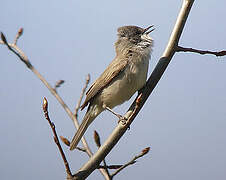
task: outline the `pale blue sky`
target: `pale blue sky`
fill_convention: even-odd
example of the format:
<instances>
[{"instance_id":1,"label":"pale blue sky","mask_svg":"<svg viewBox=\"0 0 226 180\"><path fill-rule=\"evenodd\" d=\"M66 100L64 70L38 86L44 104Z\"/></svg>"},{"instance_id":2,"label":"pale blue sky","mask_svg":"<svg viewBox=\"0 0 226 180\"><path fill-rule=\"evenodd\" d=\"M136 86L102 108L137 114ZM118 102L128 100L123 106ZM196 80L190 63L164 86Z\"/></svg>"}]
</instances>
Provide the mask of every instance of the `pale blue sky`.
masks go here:
<instances>
[{"instance_id":1,"label":"pale blue sky","mask_svg":"<svg viewBox=\"0 0 226 180\"><path fill-rule=\"evenodd\" d=\"M216 57L209 55L202 56L197 54L181 53L175 55L166 72L130 129L106 159L108 164L118 164L125 163L147 146L151 146L151 152L132 166L126 169L115 178L119 180L132 179L138 179L173 180L177 179L190 180L211 179L224 180L226 176L226 108L226 57ZM32 63L45 78L53 85L57 80L63 79L67 82L59 89L59 93L72 110L74 109L87 73L91 73L91 83L101 73L113 58L115 54L113 44L116 39L116 28L125 25L137 25L143 27L154 24L156 29L151 35L155 41L155 45L150 63L150 72L152 71L163 51L167 42L182 2L182 0L159 1L150 0L138 1L121 0L107 1L55 1L3 0L1 4L0 19L0 31L4 32L9 42L13 40L17 31L22 26L25 32L17 44L26 53ZM49 101L49 108L50 116L57 128L58 134L69 138L73 136L75 130L71 121L58 103L40 81L21 63L17 57L1 45L0 50L0 80L1 84L0 93L0 118L1 122L0 131L1 140L0 157L0 169L1 179L8 180L16 178L20 180L29 179L65 179L64 167L60 156L52 138L51 130L43 115L41 106L44 95ZM179 45L207 50L226 50L225 0L214 1L207 0L205 1L195 1ZM100 133L102 142L117 124L117 120L112 114L105 112L95 121L86 134L88 140L93 151L97 150L92 138L94 128ZM63 145L73 172L87 161L87 155L77 151L71 152ZM116 108L117 112L123 114L130 105L130 101ZM87 179L103 179L97 170ZM81 120L84 112L80 113Z\"/></svg>"}]
</instances>

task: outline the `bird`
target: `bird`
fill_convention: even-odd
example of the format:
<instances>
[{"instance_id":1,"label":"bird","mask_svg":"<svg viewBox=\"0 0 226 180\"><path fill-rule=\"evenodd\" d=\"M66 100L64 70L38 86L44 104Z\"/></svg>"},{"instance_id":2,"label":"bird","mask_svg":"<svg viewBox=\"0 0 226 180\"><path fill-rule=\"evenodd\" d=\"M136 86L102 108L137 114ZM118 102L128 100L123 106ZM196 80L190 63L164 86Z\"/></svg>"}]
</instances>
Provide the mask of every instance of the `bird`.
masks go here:
<instances>
[{"instance_id":1,"label":"bird","mask_svg":"<svg viewBox=\"0 0 226 180\"><path fill-rule=\"evenodd\" d=\"M147 77L150 56L152 51L153 39L148 35L154 30L153 25L143 28L132 25L119 27L117 30L118 39L115 43L115 49L116 55L112 62L108 66L105 70L94 82L90 87L86 93L86 97L84 102L81 106L81 111L88 105L87 111L84 117L82 122L74 136L70 144L70 150L74 150L89 126L99 114L105 110L108 110L116 114L112 109L117 106L127 101L138 91L145 85Z\"/></svg>"}]
</instances>

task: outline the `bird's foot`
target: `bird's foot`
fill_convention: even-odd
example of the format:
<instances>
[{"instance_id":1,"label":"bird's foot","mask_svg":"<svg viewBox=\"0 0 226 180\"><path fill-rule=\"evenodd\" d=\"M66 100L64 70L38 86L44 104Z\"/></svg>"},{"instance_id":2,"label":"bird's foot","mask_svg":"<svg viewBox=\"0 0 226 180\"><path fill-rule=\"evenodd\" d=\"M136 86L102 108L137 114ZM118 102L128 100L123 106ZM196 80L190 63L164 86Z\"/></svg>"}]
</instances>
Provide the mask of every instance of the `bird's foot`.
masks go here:
<instances>
[{"instance_id":1,"label":"bird's foot","mask_svg":"<svg viewBox=\"0 0 226 180\"><path fill-rule=\"evenodd\" d=\"M122 116L121 117L118 121L118 123L123 123L121 124L125 126L127 122L128 119L126 117ZM130 126L129 125L127 129L130 130Z\"/></svg>"},{"instance_id":2,"label":"bird's foot","mask_svg":"<svg viewBox=\"0 0 226 180\"><path fill-rule=\"evenodd\" d=\"M122 125L126 125L126 123L128 119L125 117L120 115L118 122L119 124L121 121Z\"/></svg>"}]
</instances>

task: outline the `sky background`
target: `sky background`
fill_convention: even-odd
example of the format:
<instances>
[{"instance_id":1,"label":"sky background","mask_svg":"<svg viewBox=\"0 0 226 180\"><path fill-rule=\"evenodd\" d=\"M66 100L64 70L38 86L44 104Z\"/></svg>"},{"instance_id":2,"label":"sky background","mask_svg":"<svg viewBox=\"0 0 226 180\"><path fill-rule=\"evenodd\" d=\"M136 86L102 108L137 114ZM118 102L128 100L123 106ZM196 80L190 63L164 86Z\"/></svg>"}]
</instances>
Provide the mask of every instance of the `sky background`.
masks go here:
<instances>
[{"instance_id":1,"label":"sky background","mask_svg":"<svg viewBox=\"0 0 226 180\"><path fill-rule=\"evenodd\" d=\"M138 154L146 147L151 146L151 152L115 177L117 180L136 179L173 180L177 179L190 180L211 179L224 180L226 176L226 63L226 57L217 57L210 55L203 55L188 53L176 53L162 78L128 131L106 158L108 164L123 164ZM0 21L0 31L4 32L9 42L13 41L19 27L24 27L24 33L17 45L25 52L34 66L53 86L57 80L64 79L65 83L58 91L69 107L73 110L78 99L87 74L91 73L91 83L97 78L115 56L113 45L117 38L116 33L117 28L124 25L136 25L144 27L154 24L156 29L151 35L155 41L150 63L149 74L153 69L164 50L183 0L156 1L152 0L135 1L127 0L102 1L72 0L63 1L43 0L38 1L22 0L18 1L5 0L1 1ZM0 169L1 179L8 180L16 178L20 180L29 179L37 180L42 179L65 179L65 172L62 160L53 139L51 130L43 115L42 108L42 100L45 95L49 102L49 113L56 126L58 134L71 139L75 131L72 122L60 105L47 89L19 59L4 46L0 45L0 119L1 123L0 128L1 143L0 148ZM180 41L181 46L197 48L205 50L226 50L226 25L225 21L226 13L226 0L215 0L195 1ZM93 131L97 130L101 136L101 141L105 140L117 124L117 118L108 112L103 112L89 128L86 137L93 151L97 150L93 138ZM78 151L71 152L63 145L67 157L73 173L88 160L88 156ZM124 114L135 97L114 110L120 113ZM100 172L96 171L87 179L103 179ZM81 121L85 111L78 114Z\"/></svg>"}]
</instances>

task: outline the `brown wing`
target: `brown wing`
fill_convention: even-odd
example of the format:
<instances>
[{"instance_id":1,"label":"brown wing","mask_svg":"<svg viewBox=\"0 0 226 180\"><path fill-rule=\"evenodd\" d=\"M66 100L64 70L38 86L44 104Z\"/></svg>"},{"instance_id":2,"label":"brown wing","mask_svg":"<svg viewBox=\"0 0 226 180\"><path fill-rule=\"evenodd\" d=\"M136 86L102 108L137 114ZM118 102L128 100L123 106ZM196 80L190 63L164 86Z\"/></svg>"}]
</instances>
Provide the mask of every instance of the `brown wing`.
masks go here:
<instances>
[{"instance_id":1,"label":"brown wing","mask_svg":"<svg viewBox=\"0 0 226 180\"><path fill-rule=\"evenodd\" d=\"M124 57L116 57L108 66L105 70L100 76L91 86L87 92L86 94L86 98L84 102L81 107L81 110L85 108L83 107L86 107L92 98L95 96L105 87L121 72L124 70L128 62L128 59Z\"/></svg>"}]
</instances>

